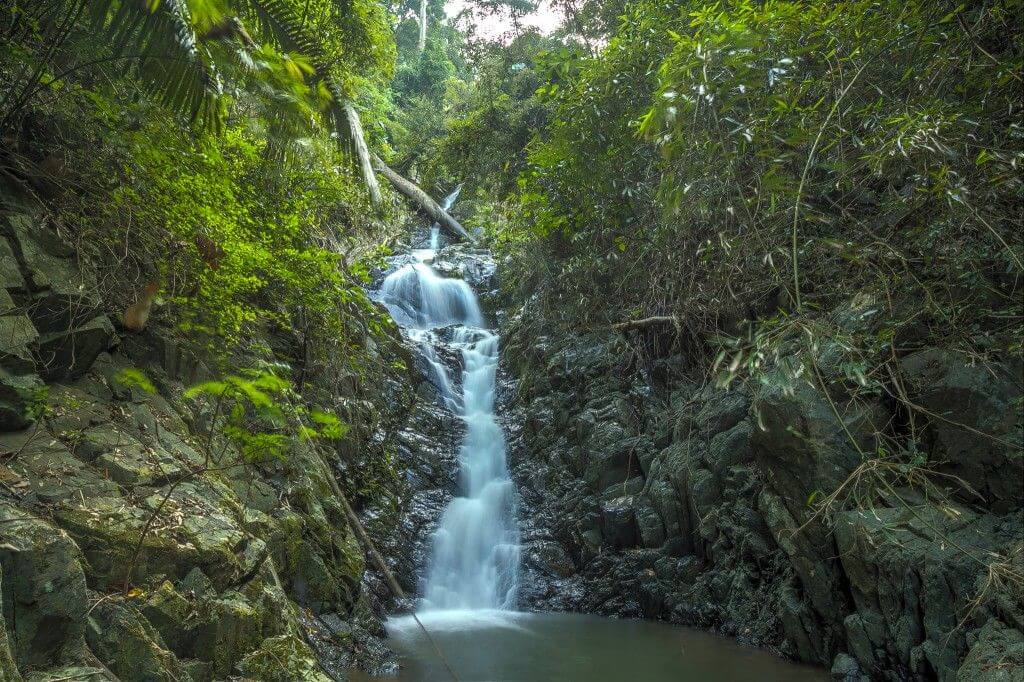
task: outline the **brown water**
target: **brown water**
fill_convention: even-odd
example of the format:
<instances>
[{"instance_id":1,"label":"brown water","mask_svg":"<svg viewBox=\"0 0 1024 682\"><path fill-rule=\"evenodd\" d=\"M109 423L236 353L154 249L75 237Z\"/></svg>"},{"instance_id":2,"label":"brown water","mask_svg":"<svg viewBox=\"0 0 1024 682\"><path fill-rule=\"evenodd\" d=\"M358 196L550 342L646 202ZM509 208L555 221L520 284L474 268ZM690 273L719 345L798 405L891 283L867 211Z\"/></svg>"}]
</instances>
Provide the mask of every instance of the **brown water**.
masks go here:
<instances>
[{"instance_id":1,"label":"brown water","mask_svg":"<svg viewBox=\"0 0 1024 682\"><path fill-rule=\"evenodd\" d=\"M765 652L707 633L650 621L622 620L572 614L484 611L434 611L418 615L461 682L715 682L823 682L829 678L822 669L788 662ZM387 624L391 645L402 659L402 670L398 678L382 678L393 681L439 682L452 679L429 640L410 615L389 620Z\"/></svg>"}]
</instances>

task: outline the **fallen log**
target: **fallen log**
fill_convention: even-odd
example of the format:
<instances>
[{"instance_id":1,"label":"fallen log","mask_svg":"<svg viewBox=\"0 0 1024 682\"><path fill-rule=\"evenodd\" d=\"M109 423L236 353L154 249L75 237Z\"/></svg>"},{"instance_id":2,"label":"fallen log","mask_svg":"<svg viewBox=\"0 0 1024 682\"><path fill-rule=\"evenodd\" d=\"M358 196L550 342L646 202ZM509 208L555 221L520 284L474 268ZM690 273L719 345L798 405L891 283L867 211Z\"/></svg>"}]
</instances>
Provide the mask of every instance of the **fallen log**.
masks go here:
<instances>
[{"instance_id":1,"label":"fallen log","mask_svg":"<svg viewBox=\"0 0 1024 682\"><path fill-rule=\"evenodd\" d=\"M377 155L373 155L374 168L389 180L396 190L419 207L445 230L450 236L475 244L477 240L471 235L446 211L424 191L414 184L400 175L384 163Z\"/></svg>"}]
</instances>

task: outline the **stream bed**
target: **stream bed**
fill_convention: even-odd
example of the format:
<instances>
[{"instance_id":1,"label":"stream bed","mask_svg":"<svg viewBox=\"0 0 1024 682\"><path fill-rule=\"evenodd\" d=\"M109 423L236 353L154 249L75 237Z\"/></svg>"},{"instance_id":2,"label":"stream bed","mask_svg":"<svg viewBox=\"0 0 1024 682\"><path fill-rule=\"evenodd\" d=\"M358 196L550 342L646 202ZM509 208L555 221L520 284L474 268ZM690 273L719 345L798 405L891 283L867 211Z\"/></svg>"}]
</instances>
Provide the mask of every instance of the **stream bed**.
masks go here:
<instances>
[{"instance_id":1,"label":"stream bed","mask_svg":"<svg viewBox=\"0 0 1024 682\"><path fill-rule=\"evenodd\" d=\"M439 647L460 682L748 682L823 682L829 678L823 669L788 662L769 653L706 632L649 621L606 618L575 614L472 610L421 612L418 616L433 640L433 644L411 616L394 617L387 622L390 646L400 655L402 668L397 678L353 678L365 682L440 682L453 679L433 646Z\"/></svg>"}]
</instances>

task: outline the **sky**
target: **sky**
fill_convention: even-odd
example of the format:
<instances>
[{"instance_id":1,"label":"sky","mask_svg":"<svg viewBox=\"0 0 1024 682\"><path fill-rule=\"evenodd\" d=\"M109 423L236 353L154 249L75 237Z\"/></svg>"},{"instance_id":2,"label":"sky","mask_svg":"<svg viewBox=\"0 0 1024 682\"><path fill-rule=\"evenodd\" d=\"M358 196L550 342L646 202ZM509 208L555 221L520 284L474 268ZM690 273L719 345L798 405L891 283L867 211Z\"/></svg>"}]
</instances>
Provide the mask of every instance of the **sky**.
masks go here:
<instances>
[{"instance_id":1,"label":"sky","mask_svg":"<svg viewBox=\"0 0 1024 682\"><path fill-rule=\"evenodd\" d=\"M528 15L521 20L521 25L537 27L542 33L548 33L554 30L560 21L560 17L547 0L541 0L537 11ZM506 16L491 15L477 18L479 32L482 37L494 38L512 29L512 21ZM466 0L447 0L445 10L448 17L454 17L471 3Z\"/></svg>"}]
</instances>

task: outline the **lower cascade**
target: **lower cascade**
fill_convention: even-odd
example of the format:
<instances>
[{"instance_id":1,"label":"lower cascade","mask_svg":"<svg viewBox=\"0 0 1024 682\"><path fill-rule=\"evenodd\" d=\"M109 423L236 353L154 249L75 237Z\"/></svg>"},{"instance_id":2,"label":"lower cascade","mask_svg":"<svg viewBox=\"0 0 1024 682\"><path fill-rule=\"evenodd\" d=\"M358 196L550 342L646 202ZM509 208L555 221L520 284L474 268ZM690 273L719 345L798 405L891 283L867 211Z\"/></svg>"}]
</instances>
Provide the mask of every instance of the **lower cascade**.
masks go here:
<instances>
[{"instance_id":1,"label":"lower cascade","mask_svg":"<svg viewBox=\"0 0 1024 682\"><path fill-rule=\"evenodd\" d=\"M387 276L380 289L380 297L395 319L418 344L442 399L462 420L466 430L459 454L459 490L443 513L432 541L431 555L423 586L423 610L511 609L515 606L519 558L519 539L514 491L507 467L505 437L495 417L495 380L498 357L498 336L485 328L477 297L465 281L441 277L427 262L433 258L438 241L434 234L429 249L418 249L413 254L418 261L404 266ZM461 382L454 382L434 349L441 344L460 352L463 368Z\"/></svg>"}]
</instances>

